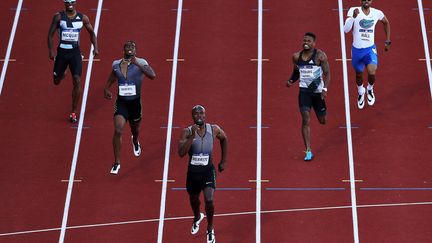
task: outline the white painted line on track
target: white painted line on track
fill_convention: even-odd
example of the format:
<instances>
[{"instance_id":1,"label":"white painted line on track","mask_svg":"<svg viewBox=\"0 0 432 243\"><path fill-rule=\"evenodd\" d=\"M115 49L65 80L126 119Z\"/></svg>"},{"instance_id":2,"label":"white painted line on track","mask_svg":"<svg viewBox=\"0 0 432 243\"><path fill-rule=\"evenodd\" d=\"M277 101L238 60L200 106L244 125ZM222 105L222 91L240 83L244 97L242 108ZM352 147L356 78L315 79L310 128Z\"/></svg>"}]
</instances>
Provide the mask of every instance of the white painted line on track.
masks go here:
<instances>
[{"instance_id":1,"label":"white painted line on track","mask_svg":"<svg viewBox=\"0 0 432 243\"><path fill-rule=\"evenodd\" d=\"M345 103L346 123L347 139L348 151L349 163L350 183L351 205L353 228L353 235L355 243L359 243L358 222L357 212L356 191L354 167L353 149L352 142L351 126L350 113L349 92L348 85L348 78L347 65L346 54L345 35L343 27L344 25L343 4L342 0L338 0L339 16L339 22L341 43L342 59L344 90Z\"/></svg>"},{"instance_id":2,"label":"white painted line on track","mask_svg":"<svg viewBox=\"0 0 432 243\"><path fill-rule=\"evenodd\" d=\"M16 10L13 24L9 40L5 58L4 59L2 70L0 77L0 95L1 95L4 82L8 66L11 53L13 45L13 43L17 27L21 11L23 2L23 0L19 0L17 6Z\"/></svg>"},{"instance_id":3,"label":"white painted line on track","mask_svg":"<svg viewBox=\"0 0 432 243\"><path fill-rule=\"evenodd\" d=\"M166 143L164 164L162 184L161 199L159 220L158 231L158 235L157 242L162 243L163 237L163 230L165 218L166 197L167 189L169 162L171 143L172 132L173 118L174 106L176 83L176 79L178 59L179 46L182 15L182 10L183 0L178 0L177 14L176 27L175 40L173 54L172 74L171 81L170 101L169 106L168 119L167 130Z\"/></svg>"},{"instance_id":4,"label":"white painted line on track","mask_svg":"<svg viewBox=\"0 0 432 243\"><path fill-rule=\"evenodd\" d=\"M89 58L85 82L81 107L79 120L76 138L74 150L70 172L68 185L65 203L62 222L60 235L59 238L59 243L63 243L65 237L67 225L68 215L71 199L74 182L75 174L80 144L83 127L87 100L90 81L93 63L93 56L92 54L94 49L93 45L91 45ZM99 27L102 6L103 4L103 0L98 0L98 10L96 16L95 22L94 29L95 34L97 35Z\"/></svg>"},{"instance_id":5,"label":"white painted line on track","mask_svg":"<svg viewBox=\"0 0 432 243\"><path fill-rule=\"evenodd\" d=\"M156 222L160 220L156 218L157 219L146 219L125 221L106 223L92 224L72 226L67 227L67 229L80 229L85 228L108 227L122 225L134 224ZM261 211L262 214L296 212L313 211L348 209L352 208L351 204L346 206L330 206L324 207L302 208L289 209L269 210L265 210ZM401 203L379 204L358 205L358 208L364 208L387 207L398 207L415 206L419 206L432 205L432 201L428 202L421 202ZM38 233L48 232L60 230L60 228L48 228L46 229L32 230L12 232L0 233L0 237L29 234ZM234 216L253 215L257 213L253 211L247 211L245 212L240 212L217 214L213 215L216 217L227 217ZM165 221L182 220L189 220L193 218L193 216L182 216L178 217L164 218Z\"/></svg>"},{"instance_id":6,"label":"white painted line on track","mask_svg":"<svg viewBox=\"0 0 432 243\"><path fill-rule=\"evenodd\" d=\"M427 31L425 26L424 11L422 3L422 0L418 0L418 6L420 19L422 32L423 40L425 55L425 60L431 60L430 55L428 41L427 35ZM426 61L427 70L428 74L429 84L431 97L432 99L432 76L431 63L430 61Z\"/></svg>"},{"instance_id":7,"label":"white painted line on track","mask_svg":"<svg viewBox=\"0 0 432 243\"><path fill-rule=\"evenodd\" d=\"M262 23L263 9L263 0L258 0L258 34L257 73L257 136L257 152L256 156L257 160L256 179L256 239L256 243L261 243L261 195L262 163L261 158L262 146L261 142L262 138L262 60L262 37L263 27Z\"/></svg>"}]
</instances>

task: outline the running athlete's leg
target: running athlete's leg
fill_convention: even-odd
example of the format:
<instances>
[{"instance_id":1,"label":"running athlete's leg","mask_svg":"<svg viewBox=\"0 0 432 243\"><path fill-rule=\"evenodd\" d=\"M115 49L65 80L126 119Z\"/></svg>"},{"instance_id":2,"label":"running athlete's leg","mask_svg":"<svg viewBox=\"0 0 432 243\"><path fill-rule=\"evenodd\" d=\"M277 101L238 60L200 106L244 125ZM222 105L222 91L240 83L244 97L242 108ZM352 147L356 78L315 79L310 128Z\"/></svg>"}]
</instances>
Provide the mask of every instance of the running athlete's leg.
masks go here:
<instances>
[{"instance_id":1,"label":"running athlete's leg","mask_svg":"<svg viewBox=\"0 0 432 243\"><path fill-rule=\"evenodd\" d=\"M213 229L213 225L214 207L214 202L213 198L215 189L211 187L205 187L204 190L205 208L207 219L208 225L207 230L210 231Z\"/></svg>"},{"instance_id":2,"label":"running athlete's leg","mask_svg":"<svg viewBox=\"0 0 432 243\"><path fill-rule=\"evenodd\" d=\"M115 163L120 163L121 153L122 141L122 137L123 129L126 123L126 119L121 115L117 115L115 116L114 117L114 126L113 145L114 155L115 159Z\"/></svg>"},{"instance_id":3,"label":"running athlete's leg","mask_svg":"<svg viewBox=\"0 0 432 243\"><path fill-rule=\"evenodd\" d=\"M375 76L377 68L377 65L375 64L369 64L367 65L368 77L368 83L372 86L374 85L375 81Z\"/></svg>"},{"instance_id":4,"label":"running athlete's leg","mask_svg":"<svg viewBox=\"0 0 432 243\"><path fill-rule=\"evenodd\" d=\"M301 111L302 121L302 129L301 129L305 147L307 151L311 149L310 142L310 111Z\"/></svg>"},{"instance_id":5,"label":"running athlete's leg","mask_svg":"<svg viewBox=\"0 0 432 243\"><path fill-rule=\"evenodd\" d=\"M197 193L199 194L189 194L189 198L191 207L194 215L194 222L198 221L200 218L200 204L199 195L201 194Z\"/></svg>"},{"instance_id":6,"label":"running athlete's leg","mask_svg":"<svg viewBox=\"0 0 432 243\"><path fill-rule=\"evenodd\" d=\"M139 140L138 141L140 129L140 121L136 122L132 121L130 121L130 125L131 131L133 137L133 141L134 145L137 145Z\"/></svg>"},{"instance_id":7,"label":"running athlete's leg","mask_svg":"<svg viewBox=\"0 0 432 243\"><path fill-rule=\"evenodd\" d=\"M81 94L81 77L76 75L73 76L73 81L72 98L72 108L71 112L76 113L77 109Z\"/></svg>"},{"instance_id":8,"label":"running athlete's leg","mask_svg":"<svg viewBox=\"0 0 432 243\"><path fill-rule=\"evenodd\" d=\"M58 51L57 55L54 62L53 78L53 82L55 85L59 85L61 81L65 78L65 72L67 68L68 64L68 61L65 55L60 51Z\"/></svg>"}]
</instances>

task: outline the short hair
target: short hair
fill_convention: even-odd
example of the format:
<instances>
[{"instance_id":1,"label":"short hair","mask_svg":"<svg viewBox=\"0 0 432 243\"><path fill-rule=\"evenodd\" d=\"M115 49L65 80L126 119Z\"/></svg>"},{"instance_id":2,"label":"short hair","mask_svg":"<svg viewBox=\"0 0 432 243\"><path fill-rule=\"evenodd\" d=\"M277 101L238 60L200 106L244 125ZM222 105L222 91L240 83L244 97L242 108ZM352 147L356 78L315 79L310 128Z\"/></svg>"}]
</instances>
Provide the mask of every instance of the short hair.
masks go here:
<instances>
[{"instance_id":1,"label":"short hair","mask_svg":"<svg viewBox=\"0 0 432 243\"><path fill-rule=\"evenodd\" d=\"M197 110L200 109L202 109L205 113L205 109L204 106L200 105L195 105L192 109L192 113Z\"/></svg>"},{"instance_id":2,"label":"short hair","mask_svg":"<svg viewBox=\"0 0 432 243\"><path fill-rule=\"evenodd\" d=\"M64 0L64 3L74 3L77 1L75 0Z\"/></svg>"},{"instance_id":3,"label":"short hair","mask_svg":"<svg viewBox=\"0 0 432 243\"><path fill-rule=\"evenodd\" d=\"M125 42L124 47L127 45L132 44L133 46L137 46L136 45L135 41L131 40L129 40Z\"/></svg>"},{"instance_id":4,"label":"short hair","mask_svg":"<svg viewBox=\"0 0 432 243\"><path fill-rule=\"evenodd\" d=\"M316 35L314 33L310 32L306 32L304 35L304 36L308 36L312 38L313 38L314 42L316 39Z\"/></svg>"}]
</instances>

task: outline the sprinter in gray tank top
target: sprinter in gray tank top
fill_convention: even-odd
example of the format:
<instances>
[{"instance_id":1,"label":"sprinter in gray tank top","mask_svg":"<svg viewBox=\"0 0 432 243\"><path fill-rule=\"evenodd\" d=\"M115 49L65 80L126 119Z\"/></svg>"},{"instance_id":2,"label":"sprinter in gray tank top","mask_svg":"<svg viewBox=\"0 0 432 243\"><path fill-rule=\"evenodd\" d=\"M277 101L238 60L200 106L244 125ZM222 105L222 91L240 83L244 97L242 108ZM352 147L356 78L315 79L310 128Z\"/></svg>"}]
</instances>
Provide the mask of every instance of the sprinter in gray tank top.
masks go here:
<instances>
[{"instance_id":1,"label":"sprinter in gray tank top","mask_svg":"<svg viewBox=\"0 0 432 243\"><path fill-rule=\"evenodd\" d=\"M213 197L216 186L216 174L212 159L213 143L215 138L220 139L221 151L221 159L217 169L221 172L225 169L226 162L228 141L225 133L218 125L205 123L205 109L202 105L193 106L192 113L192 117L194 124L184 129L179 142L178 153L182 157L189 153L189 158L186 187L189 195L190 203L194 214L194 218L191 231L192 235L198 233L200 224L204 217L204 213L200 213L200 202L199 198L201 191L203 191L205 203L205 209L208 223L207 230L207 243L215 243L215 236L213 224L214 206Z\"/></svg>"}]
</instances>

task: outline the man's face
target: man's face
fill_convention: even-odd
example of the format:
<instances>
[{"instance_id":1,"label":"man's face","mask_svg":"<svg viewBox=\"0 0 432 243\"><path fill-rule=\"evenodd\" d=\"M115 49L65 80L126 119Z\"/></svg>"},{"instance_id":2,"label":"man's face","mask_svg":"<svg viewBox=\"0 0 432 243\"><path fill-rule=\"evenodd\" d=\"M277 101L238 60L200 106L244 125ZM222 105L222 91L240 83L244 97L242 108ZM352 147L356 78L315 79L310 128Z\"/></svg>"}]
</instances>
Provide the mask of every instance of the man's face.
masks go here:
<instances>
[{"instance_id":1,"label":"man's face","mask_svg":"<svg viewBox=\"0 0 432 243\"><path fill-rule=\"evenodd\" d=\"M192 112L192 117L195 124L204 124L205 120L205 110L199 107L195 109Z\"/></svg>"},{"instance_id":2,"label":"man's face","mask_svg":"<svg viewBox=\"0 0 432 243\"><path fill-rule=\"evenodd\" d=\"M66 11L74 11L75 9L76 1L67 1L69 2L65 2L65 7Z\"/></svg>"},{"instance_id":3,"label":"man's face","mask_svg":"<svg viewBox=\"0 0 432 243\"><path fill-rule=\"evenodd\" d=\"M303 49L305 50L309 50L314 48L315 47L315 43L314 39L310 36L304 36L303 43Z\"/></svg>"},{"instance_id":4,"label":"man's face","mask_svg":"<svg viewBox=\"0 0 432 243\"><path fill-rule=\"evenodd\" d=\"M372 0L361 0L362 7L365 8L369 8L371 6L372 2Z\"/></svg>"},{"instance_id":5,"label":"man's face","mask_svg":"<svg viewBox=\"0 0 432 243\"><path fill-rule=\"evenodd\" d=\"M136 54L136 48L135 43L129 42L124 45L124 52L125 56L135 56Z\"/></svg>"}]
</instances>

